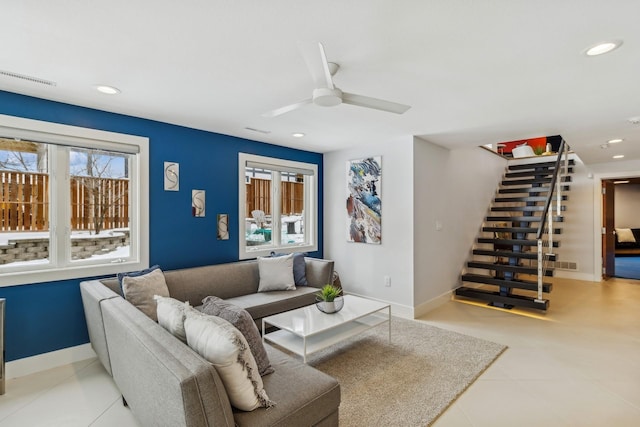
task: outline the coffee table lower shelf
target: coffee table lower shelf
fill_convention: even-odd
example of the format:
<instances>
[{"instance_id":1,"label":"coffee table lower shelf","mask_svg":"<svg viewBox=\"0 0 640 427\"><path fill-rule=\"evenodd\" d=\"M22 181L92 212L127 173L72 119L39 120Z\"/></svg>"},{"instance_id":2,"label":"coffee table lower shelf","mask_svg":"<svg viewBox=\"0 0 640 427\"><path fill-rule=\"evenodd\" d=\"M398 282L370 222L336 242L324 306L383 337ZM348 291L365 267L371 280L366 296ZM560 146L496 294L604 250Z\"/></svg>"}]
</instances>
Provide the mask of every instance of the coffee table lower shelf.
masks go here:
<instances>
[{"instance_id":1,"label":"coffee table lower shelf","mask_svg":"<svg viewBox=\"0 0 640 427\"><path fill-rule=\"evenodd\" d=\"M298 355L302 356L305 363L308 355L324 349L339 342L357 335L367 330L387 322L389 326L389 342L391 342L391 334L390 313L375 313L344 323L340 324L330 329L319 332L312 335L303 336L297 335L293 332L282 329L268 333L263 336L264 340L277 345Z\"/></svg>"}]
</instances>

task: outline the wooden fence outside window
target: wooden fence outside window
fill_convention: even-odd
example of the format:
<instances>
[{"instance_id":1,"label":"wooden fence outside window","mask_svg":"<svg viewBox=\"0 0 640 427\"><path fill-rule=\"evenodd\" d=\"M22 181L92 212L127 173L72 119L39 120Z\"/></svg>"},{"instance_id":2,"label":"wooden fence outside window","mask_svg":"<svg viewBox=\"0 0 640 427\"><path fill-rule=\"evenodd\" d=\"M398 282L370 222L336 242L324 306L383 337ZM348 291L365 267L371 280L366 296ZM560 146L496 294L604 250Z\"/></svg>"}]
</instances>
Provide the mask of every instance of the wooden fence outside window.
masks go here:
<instances>
[{"instance_id":1,"label":"wooden fence outside window","mask_svg":"<svg viewBox=\"0 0 640 427\"><path fill-rule=\"evenodd\" d=\"M250 217L250 213L254 210L262 210L267 215L271 215L272 211L271 206L271 181L267 179L252 178L246 186L246 198L247 216ZM301 214L304 207L304 183L290 182L281 182L281 211L283 215Z\"/></svg>"},{"instance_id":2,"label":"wooden fence outside window","mask_svg":"<svg viewBox=\"0 0 640 427\"><path fill-rule=\"evenodd\" d=\"M49 176L43 173L0 171L0 232L23 231L49 231ZM129 220L128 179L124 179L89 177L71 177L71 227L73 231L84 230L95 230L95 215L102 216L102 229L125 228L129 226Z\"/></svg>"}]
</instances>

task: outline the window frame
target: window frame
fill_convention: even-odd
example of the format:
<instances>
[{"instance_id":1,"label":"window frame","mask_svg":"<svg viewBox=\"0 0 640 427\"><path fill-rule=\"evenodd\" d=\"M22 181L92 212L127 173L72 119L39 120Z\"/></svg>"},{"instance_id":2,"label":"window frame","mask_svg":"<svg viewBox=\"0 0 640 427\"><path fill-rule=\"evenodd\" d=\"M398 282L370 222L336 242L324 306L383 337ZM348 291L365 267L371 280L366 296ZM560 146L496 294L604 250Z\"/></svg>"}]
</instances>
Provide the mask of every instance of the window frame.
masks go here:
<instances>
[{"instance_id":1,"label":"window frame","mask_svg":"<svg viewBox=\"0 0 640 427\"><path fill-rule=\"evenodd\" d=\"M4 115L0 115L0 133L4 136L47 143L61 146L50 151L49 168L51 183L49 191L50 209L50 232L49 263L9 268L0 272L0 287L111 275L121 272L148 268L149 262L149 139L144 137ZM71 247L69 215L70 206L64 205L70 203L68 187L69 173L64 173L61 180L59 170L68 171L69 159L60 153L69 151L69 147L76 147L133 153L129 163L130 182L129 187L130 217L129 221L130 239L130 255L127 259L85 260L71 260Z\"/></svg>"},{"instance_id":2,"label":"window frame","mask_svg":"<svg viewBox=\"0 0 640 427\"><path fill-rule=\"evenodd\" d=\"M239 223L239 259L250 259L262 256L269 256L272 251L282 253L305 252L318 251L318 165L314 164L243 153L239 153L238 191L239 211L238 215ZM279 171L275 173L275 179L271 179L272 233L274 245L252 246L250 250L246 244L246 171L247 163L261 164L268 168L289 168L293 171L300 170L308 170L313 173L304 176L304 203L303 222L305 230L305 243L300 245L291 245L275 244L280 241L281 220L280 203L275 203L274 200L279 200L281 192Z\"/></svg>"}]
</instances>

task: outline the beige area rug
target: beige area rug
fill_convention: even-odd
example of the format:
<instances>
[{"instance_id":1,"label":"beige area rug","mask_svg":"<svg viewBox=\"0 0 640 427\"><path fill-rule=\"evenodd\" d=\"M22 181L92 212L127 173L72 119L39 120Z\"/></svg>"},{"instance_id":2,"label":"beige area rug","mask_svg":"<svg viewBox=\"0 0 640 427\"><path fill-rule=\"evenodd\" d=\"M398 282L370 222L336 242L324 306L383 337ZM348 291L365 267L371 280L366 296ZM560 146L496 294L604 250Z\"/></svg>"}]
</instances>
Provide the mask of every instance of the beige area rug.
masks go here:
<instances>
[{"instance_id":1,"label":"beige area rug","mask_svg":"<svg viewBox=\"0 0 640 427\"><path fill-rule=\"evenodd\" d=\"M392 317L392 342L388 343L388 329L386 323L355 337L310 356L307 363L338 379L341 385L340 427L357 426L428 426L505 350L505 346L431 326L423 322Z\"/></svg>"}]
</instances>

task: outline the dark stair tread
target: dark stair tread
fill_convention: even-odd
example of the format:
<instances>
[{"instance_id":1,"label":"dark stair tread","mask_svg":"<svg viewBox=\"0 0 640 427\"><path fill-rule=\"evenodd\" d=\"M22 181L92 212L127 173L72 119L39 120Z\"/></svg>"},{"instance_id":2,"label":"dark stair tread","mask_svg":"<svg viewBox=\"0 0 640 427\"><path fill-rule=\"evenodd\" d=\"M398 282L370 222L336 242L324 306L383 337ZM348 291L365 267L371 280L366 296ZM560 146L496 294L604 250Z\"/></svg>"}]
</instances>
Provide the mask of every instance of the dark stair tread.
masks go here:
<instances>
[{"instance_id":1,"label":"dark stair tread","mask_svg":"<svg viewBox=\"0 0 640 427\"><path fill-rule=\"evenodd\" d=\"M466 265L470 268L485 269L499 271L504 271L525 274L531 274L536 275L538 274L537 267L531 267L525 266L504 264L488 262L478 261L469 261ZM544 271L544 276L553 276L553 269L549 268Z\"/></svg>"},{"instance_id":2,"label":"dark stair tread","mask_svg":"<svg viewBox=\"0 0 640 427\"><path fill-rule=\"evenodd\" d=\"M505 258L514 258L529 259L533 259L537 260L537 252L515 252L507 250L484 249L480 248L476 248L471 252L475 255L489 256ZM544 254L544 260L555 261L556 259L556 254Z\"/></svg>"},{"instance_id":3,"label":"dark stair tread","mask_svg":"<svg viewBox=\"0 0 640 427\"><path fill-rule=\"evenodd\" d=\"M502 245L507 245L511 246L515 245L520 246L537 246L537 240L517 239L504 239L492 238L478 237L477 240L478 243L490 243ZM557 241L553 241L553 247L558 248L561 244ZM547 247L546 242L543 242L545 247Z\"/></svg>"},{"instance_id":4,"label":"dark stair tread","mask_svg":"<svg viewBox=\"0 0 640 427\"><path fill-rule=\"evenodd\" d=\"M544 184L551 183L552 178L535 178L531 179L505 179L500 182L504 186L524 185L539 184ZM571 176L565 176L561 178L561 182L571 182Z\"/></svg>"},{"instance_id":5,"label":"dark stair tread","mask_svg":"<svg viewBox=\"0 0 640 427\"><path fill-rule=\"evenodd\" d=\"M487 216L485 221L502 222L540 222L542 217L540 216ZM553 216L553 221L558 222L563 222L563 216Z\"/></svg>"},{"instance_id":6,"label":"dark stair tread","mask_svg":"<svg viewBox=\"0 0 640 427\"><path fill-rule=\"evenodd\" d=\"M549 187L547 186L536 187L526 186L524 187L518 187L498 188L498 194L518 194L523 193L534 194L549 193ZM562 185L562 191L570 191L570 186L566 185Z\"/></svg>"},{"instance_id":7,"label":"dark stair tread","mask_svg":"<svg viewBox=\"0 0 640 427\"><path fill-rule=\"evenodd\" d=\"M510 170L523 170L543 167L554 168L556 163L554 160L550 162L530 163L513 165L509 165L508 168ZM575 161L573 159L569 159L568 164L572 166L575 165ZM565 164L564 160L561 160L562 164Z\"/></svg>"},{"instance_id":8,"label":"dark stair tread","mask_svg":"<svg viewBox=\"0 0 640 427\"><path fill-rule=\"evenodd\" d=\"M490 302L502 303L521 307L533 308L547 311L549 304L549 300L543 300L539 303L532 297L517 295L503 296L498 292L496 292L480 289L465 287L456 288L456 295L468 298L477 299Z\"/></svg>"},{"instance_id":9,"label":"dark stair tread","mask_svg":"<svg viewBox=\"0 0 640 427\"><path fill-rule=\"evenodd\" d=\"M516 288L537 291L538 287L537 281L517 280L506 280L487 275L475 274L462 274L462 281L469 282L493 285L510 288ZM552 290L552 283L543 283L543 292L548 293Z\"/></svg>"},{"instance_id":10,"label":"dark stair tread","mask_svg":"<svg viewBox=\"0 0 640 427\"><path fill-rule=\"evenodd\" d=\"M491 232L499 232L522 233L526 234L530 233L537 233L538 228L530 227L503 227L495 226L497 227L488 226L482 228L482 231ZM557 228L553 229L554 234L561 234L563 229ZM545 233L547 232L545 228Z\"/></svg>"},{"instance_id":11,"label":"dark stair tread","mask_svg":"<svg viewBox=\"0 0 640 427\"><path fill-rule=\"evenodd\" d=\"M540 211L544 211L545 205L534 205L532 206L495 206L491 207L491 211L496 212L525 211L529 211L533 212L534 211L538 212ZM566 205L560 205L561 211L566 211Z\"/></svg>"},{"instance_id":12,"label":"dark stair tread","mask_svg":"<svg viewBox=\"0 0 640 427\"><path fill-rule=\"evenodd\" d=\"M518 197L496 197L494 200L495 203L502 203L525 202L546 202L548 196L522 196ZM561 198L563 201L567 201L568 199L567 195L562 195ZM553 198L556 200L556 197Z\"/></svg>"},{"instance_id":13,"label":"dark stair tread","mask_svg":"<svg viewBox=\"0 0 640 427\"><path fill-rule=\"evenodd\" d=\"M514 172L506 172L504 176L506 178L521 178L534 176L539 177L546 177L554 174L554 169L543 169L541 170L522 171Z\"/></svg>"}]
</instances>

